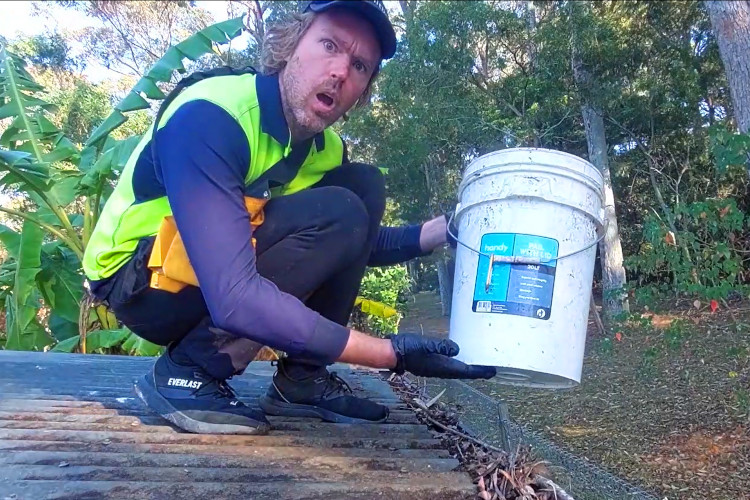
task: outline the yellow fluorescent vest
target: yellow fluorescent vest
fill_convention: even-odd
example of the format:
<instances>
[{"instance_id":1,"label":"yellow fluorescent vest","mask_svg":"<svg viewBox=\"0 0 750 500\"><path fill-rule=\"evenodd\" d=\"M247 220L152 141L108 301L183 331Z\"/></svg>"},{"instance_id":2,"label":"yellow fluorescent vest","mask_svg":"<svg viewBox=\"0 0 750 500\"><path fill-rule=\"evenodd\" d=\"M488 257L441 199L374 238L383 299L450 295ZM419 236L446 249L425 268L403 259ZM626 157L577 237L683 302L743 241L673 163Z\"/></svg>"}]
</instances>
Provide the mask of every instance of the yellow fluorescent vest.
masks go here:
<instances>
[{"instance_id":1,"label":"yellow fluorescent vest","mask_svg":"<svg viewBox=\"0 0 750 500\"><path fill-rule=\"evenodd\" d=\"M168 199L164 196L137 203L133 187L133 173L137 161L141 154L150 154L152 133L150 128L131 155L118 181L113 193L107 201L84 253L83 268L86 275L90 280L99 280L109 277L129 260L141 238L156 235L164 218L172 215ZM261 108L256 86L256 78L268 78L249 74L218 76L204 79L186 88L168 105L158 123L159 128L165 126L176 110L185 103L196 100L206 100L218 105L230 114L245 132L250 151L250 160L245 178L245 184L249 191L258 188L253 183L262 179L262 175L290 154L291 144L281 144L261 128ZM319 151L314 140L292 180L270 190L261 186L260 197L267 198L295 193L309 187L319 181L325 173L342 164L344 157L344 141L333 131L327 128L323 133L323 146Z\"/></svg>"}]
</instances>

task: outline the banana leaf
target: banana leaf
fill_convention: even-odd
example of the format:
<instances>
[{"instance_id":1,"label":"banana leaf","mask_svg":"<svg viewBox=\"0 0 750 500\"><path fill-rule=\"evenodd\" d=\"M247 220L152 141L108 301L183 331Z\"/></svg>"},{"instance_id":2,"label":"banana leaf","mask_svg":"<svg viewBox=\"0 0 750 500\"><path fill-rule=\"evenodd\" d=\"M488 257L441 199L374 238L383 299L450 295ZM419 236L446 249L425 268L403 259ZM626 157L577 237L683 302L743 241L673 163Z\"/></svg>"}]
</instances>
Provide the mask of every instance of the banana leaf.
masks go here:
<instances>
[{"instance_id":1,"label":"banana leaf","mask_svg":"<svg viewBox=\"0 0 750 500\"><path fill-rule=\"evenodd\" d=\"M0 243L7 251L10 258L14 260L18 259L18 252L21 240L21 233L18 232L0 223Z\"/></svg>"},{"instance_id":2,"label":"banana leaf","mask_svg":"<svg viewBox=\"0 0 750 500\"><path fill-rule=\"evenodd\" d=\"M59 342L79 335L79 326L77 322L71 322L57 314L55 311L52 311L48 320L48 326L54 338Z\"/></svg>"},{"instance_id":3,"label":"banana leaf","mask_svg":"<svg viewBox=\"0 0 750 500\"><path fill-rule=\"evenodd\" d=\"M186 58L195 61L205 55L213 52L213 43L222 44L231 40L242 33L244 16L221 22L208 27L196 33L168 50L163 57L158 60L147 73L122 100L102 124L94 130L84 146L102 147L102 143L111 132L125 122L127 118L124 113L149 107L149 103L143 96L152 99L163 99L166 95L157 87L157 82L169 82L175 72L184 73L185 69L182 60Z\"/></svg>"},{"instance_id":4,"label":"banana leaf","mask_svg":"<svg viewBox=\"0 0 750 500\"><path fill-rule=\"evenodd\" d=\"M112 348L120 345L129 336L131 332L125 328L113 330L99 330L91 332L86 335L86 352L94 352L100 349ZM80 336L76 335L56 344L52 351L57 352L72 352L78 347L80 340Z\"/></svg>"},{"instance_id":5,"label":"banana leaf","mask_svg":"<svg viewBox=\"0 0 750 500\"><path fill-rule=\"evenodd\" d=\"M41 269L36 278L37 285L46 303L59 318L78 325L81 299L83 295L83 276L79 271L80 263L75 255L64 247L58 245L52 252L43 252ZM55 326L59 329L68 328L58 322Z\"/></svg>"},{"instance_id":6,"label":"banana leaf","mask_svg":"<svg viewBox=\"0 0 750 500\"><path fill-rule=\"evenodd\" d=\"M43 163L45 150L43 146L45 142L59 138L61 134L57 127L44 116L45 109L49 108L49 104L32 94L44 90L40 85L36 84L25 69L24 61L16 55L9 53L4 47L0 49L0 95L6 103L3 107L3 113L14 118L0 138L0 145L10 149L26 151L32 154L34 161L38 163Z\"/></svg>"},{"instance_id":7,"label":"banana leaf","mask_svg":"<svg viewBox=\"0 0 750 500\"><path fill-rule=\"evenodd\" d=\"M29 153L21 151L12 151L0 149L0 171L6 170L7 174L0 179L0 186L9 187L13 186L20 190L44 192L49 189L49 166L45 163L35 162Z\"/></svg>"},{"instance_id":8,"label":"banana leaf","mask_svg":"<svg viewBox=\"0 0 750 500\"><path fill-rule=\"evenodd\" d=\"M139 356L155 356L160 355L164 348L148 341L140 337L133 333L132 332L122 345L122 349L129 354Z\"/></svg>"},{"instance_id":9,"label":"banana leaf","mask_svg":"<svg viewBox=\"0 0 750 500\"><path fill-rule=\"evenodd\" d=\"M133 151L140 141L140 136L135 136L124 140L118 141L108 141L107 147L96 162L88 168L83 177L79 182L78 193L88 195L95 194L96 189L100 189L103 182L108 179L114 179L113 173L122 171Z\"/></svg>"},{"instance_id":10,"label":"banana leaf","mask_svg":"<svg viewBox=\"0 0 750 500\"><path fill-rule=\"evenodd\" d=\"M23 225L19 244L16 252L14 286L12 291L6 302L6 316L7 334L6 349L17 350L41 350L52 341L37 320L37 313L39 305L36 290L35 276L41 271L41 250L44 231L36 225L27 221Z\"/></svg>"}]
</instances>

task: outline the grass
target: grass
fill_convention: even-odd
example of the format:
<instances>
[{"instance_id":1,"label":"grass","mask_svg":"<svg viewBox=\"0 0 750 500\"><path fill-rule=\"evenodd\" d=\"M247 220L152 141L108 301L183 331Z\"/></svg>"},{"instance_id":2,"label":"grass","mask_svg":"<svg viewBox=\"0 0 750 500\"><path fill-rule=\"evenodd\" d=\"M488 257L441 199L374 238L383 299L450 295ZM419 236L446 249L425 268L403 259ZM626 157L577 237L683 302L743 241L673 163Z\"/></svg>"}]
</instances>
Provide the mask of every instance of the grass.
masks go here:
<instances>
[{"instance_id":1,"label":"grass","mask_svg":"<svg viewBox=\"0 0 750 500\"><path fill-rule=\"evenodd\" d=\"M742 499L750 497L750 335L750 303L736 303L712 313L708 310L673 306L659 314L642 311L617 327L622 339L601 336L591 322L581 385L565 392L509 387L490 382L472 382L482 392L508 401L512 418L542 434L573 452L596 462L623 478L652 490L669 499ZM418 325L424 308L427 325L435 325L434 296L418 297L405 320L407 326ZM426 335L432 331L423 325Z\"/></svg>"}]
</instances>

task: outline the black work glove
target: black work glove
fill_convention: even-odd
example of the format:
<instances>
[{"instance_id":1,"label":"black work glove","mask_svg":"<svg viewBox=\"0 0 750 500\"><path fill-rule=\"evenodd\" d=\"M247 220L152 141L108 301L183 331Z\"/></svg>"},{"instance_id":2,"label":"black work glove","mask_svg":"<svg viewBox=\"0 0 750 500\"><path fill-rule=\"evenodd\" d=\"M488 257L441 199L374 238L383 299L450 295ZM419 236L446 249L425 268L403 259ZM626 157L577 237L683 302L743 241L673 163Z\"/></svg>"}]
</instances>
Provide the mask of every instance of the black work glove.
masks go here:
<instances>
[{"instance_id":1,"label":"black work glove","mask_svg":"<svg viewBox=\"0 0 750 500\"><path fill-rule=\"evenodd\" d=\"M397 364L393 371L401 375L406 371L418 376L451 379L489 379L496 375L496 368L491 366L469 365L452 358L459 353L459 348L456 343L448 339L437 339L414 334L405 334L389 335L397 360Z\"/></svg>"}]
</instances>

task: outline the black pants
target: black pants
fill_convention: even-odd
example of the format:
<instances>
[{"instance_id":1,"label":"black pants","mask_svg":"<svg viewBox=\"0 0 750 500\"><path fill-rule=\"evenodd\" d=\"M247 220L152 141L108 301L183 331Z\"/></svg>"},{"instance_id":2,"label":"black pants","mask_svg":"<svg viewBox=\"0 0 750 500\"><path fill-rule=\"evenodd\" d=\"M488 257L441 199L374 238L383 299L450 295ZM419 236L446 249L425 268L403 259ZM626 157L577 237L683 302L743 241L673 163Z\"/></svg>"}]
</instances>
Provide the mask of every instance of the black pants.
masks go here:
<instances>
[{"instance_id":1,"label":"black pants","mask_svg":"<svg viewBox=\"0 0 750 500\"><path fill-rule=\"evenodd\" d=\"M270 200L265 207L265 222L255 231L258 272L284 292L294 295L323 316L342 325L347 323L376 237L385 206L384 176L374 167L362 164L346 164L330 172L311 189ZM173 344L170 351L176 362L195 362L215 378L224 379L243 371L252 360L257 350L257 344L249 339L237 337L212 325L208 310L199 287L187 286L176 294L148 287L151 272L146 266L153 244L152 237L140 241L134 257L97 290L107 290L103 293L95 292L100 299L105 299L120 321L141 337L159 345ZM352 245L348 235L363 224L367 224L367 238L362 246ZM299 370L305 370L312 363L299 361Z\"/></svg>"}]
</instances>

